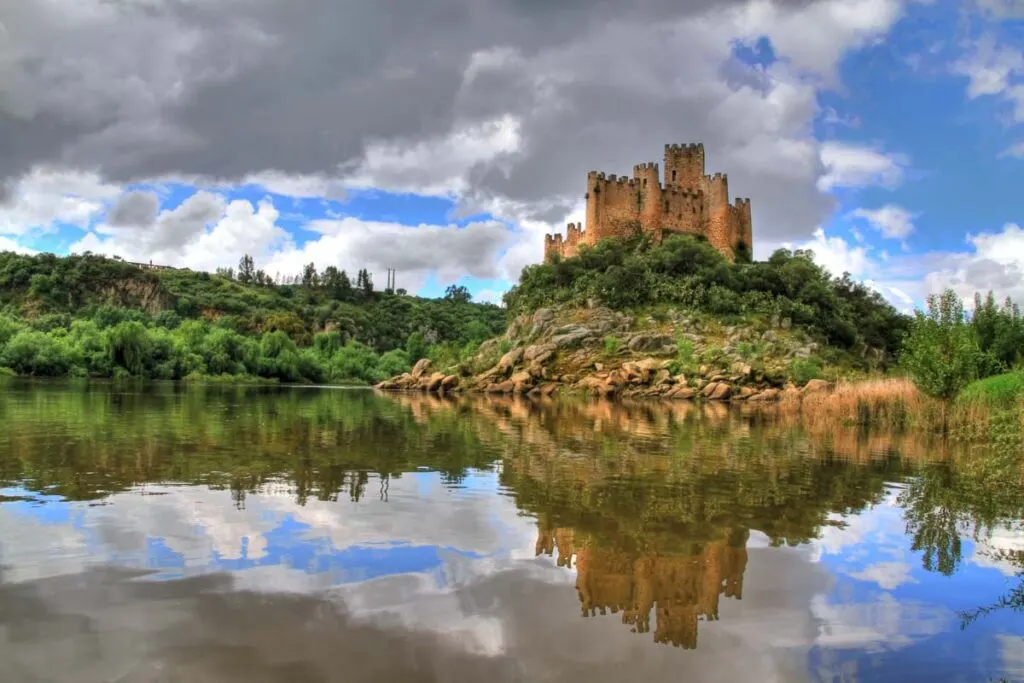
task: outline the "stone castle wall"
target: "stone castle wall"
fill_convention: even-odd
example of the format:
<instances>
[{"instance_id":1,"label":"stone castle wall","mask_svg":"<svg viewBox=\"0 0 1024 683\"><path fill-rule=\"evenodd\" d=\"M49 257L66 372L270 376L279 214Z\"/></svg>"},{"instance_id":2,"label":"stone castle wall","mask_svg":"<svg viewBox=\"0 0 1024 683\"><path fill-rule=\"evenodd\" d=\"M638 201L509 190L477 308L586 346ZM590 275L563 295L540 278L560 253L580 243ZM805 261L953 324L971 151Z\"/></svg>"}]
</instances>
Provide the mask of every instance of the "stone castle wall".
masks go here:
<instances>
[{"instance_id":1,"label":"stone castle wall","mask_svg":"<svg viewBox=\"0 0 1024 683\"><path fill-rule=\"evenodd\" d=\"M608 237L624 238L645 233L659 242L667 232L702 236L729 259L733 259L737 250L743 248L752 251L752 225L749 199L736 199L734 205L729 203L728 179L726 174L706 175L703 144L664 145L664 184L660 176L658 164L653 162L635 165L632 178L592 171L587 174L586 210L586 228L581 224L569 224L566 236L557 234L545 237L545 260L549 261L556 256L567 258L577 255L580 245L593 245Z\"/></svg>"}]
</instances>

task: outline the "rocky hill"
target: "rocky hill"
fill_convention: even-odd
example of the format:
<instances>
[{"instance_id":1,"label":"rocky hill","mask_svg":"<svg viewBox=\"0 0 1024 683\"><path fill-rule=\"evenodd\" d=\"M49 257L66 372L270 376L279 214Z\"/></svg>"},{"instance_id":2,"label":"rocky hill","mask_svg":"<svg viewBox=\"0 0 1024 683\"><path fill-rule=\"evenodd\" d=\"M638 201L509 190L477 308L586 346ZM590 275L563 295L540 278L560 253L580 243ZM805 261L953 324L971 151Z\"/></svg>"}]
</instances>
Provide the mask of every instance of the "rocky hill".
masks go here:
<instances>
[{"instance_id":1,"label":"rocky hill","mask_svg":"<svg viewBox=\"0 0 1024 683\"><path fill-rule=\"evenodd\" d=\"M709 316L669 309L636 316L598 306L589 308L543 308L513 320L504 336L486 341L470 361L454 367L434 368L428 360L420 360L412 371L377 385L384 391L472 392L543 395L569 391L604 396L660 397L678 399L773 401L787 392L812 391L826 387L851 359L847 352L821 346L801 330L793 329L788 319L775 317L740 326L729 326Z\"/></svg>"}]
</instances>

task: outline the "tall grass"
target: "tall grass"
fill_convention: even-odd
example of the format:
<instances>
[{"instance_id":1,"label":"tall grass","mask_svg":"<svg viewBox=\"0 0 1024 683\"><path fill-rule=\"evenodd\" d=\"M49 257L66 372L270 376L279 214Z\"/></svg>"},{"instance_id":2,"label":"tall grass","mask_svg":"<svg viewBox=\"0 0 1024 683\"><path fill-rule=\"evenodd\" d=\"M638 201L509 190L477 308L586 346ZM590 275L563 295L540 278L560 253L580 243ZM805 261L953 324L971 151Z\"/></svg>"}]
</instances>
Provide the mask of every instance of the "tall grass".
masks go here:
<instances>
[{"instance_id":1,"label":"tall grass","mask_svg":"<svg viewBox=\"0 0 1024 683\"><path fill-rule=\"evenodd\" d=\"M921 393L910 380L903 378L890 378L863 381L855 383L841 383L831 392L816 392L788 398L783 401L783 409L790 412L797 411L808 426L831 425L856 426L860 427L873 426L896 429L915 428L931 429L941 422L941 404Z\"/></svg>"}]
</instances>

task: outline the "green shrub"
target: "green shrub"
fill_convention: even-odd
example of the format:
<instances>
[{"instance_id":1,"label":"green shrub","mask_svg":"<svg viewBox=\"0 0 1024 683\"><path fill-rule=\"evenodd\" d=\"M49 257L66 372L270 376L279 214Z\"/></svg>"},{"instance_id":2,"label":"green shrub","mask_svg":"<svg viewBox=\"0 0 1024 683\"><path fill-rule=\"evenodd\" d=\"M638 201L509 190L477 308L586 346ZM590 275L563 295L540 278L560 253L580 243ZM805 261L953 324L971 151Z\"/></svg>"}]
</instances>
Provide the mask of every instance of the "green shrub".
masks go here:
<instances>
[{"instance_id":1,"label":"green shrub","mask_svg":"<svg viewBox=\"0 0 1024 683\"><path fill-rule=\"evenodd\" d=\"M677 340L677 351L676 356L670 363L668 367L669 371L674 375L690 375L696 373L698 369L696 360L694 356L694 347L692 341L684 337L680 336Z\"/></svg>"},{"instance_id":2,"label":"green shrub","mask_svg":"<svg viewBox=\"0 0 1024 683\"><path fill-rule=\"evenodd\" d=\"M604 352L610 355L616 353L620 345L620 340L614 336L606 336L603 341Z\"/></svg>"},{"instance_id":3,"label":"green shrub","mask_svg":"<svg viewBox=\"0 0 1024 683\"><path fill-rule=\"evenodd\" d=\"M798 385L804 385L814 379L820 379L822 376L822 368L819 360L815 358L807 358L805 359L796 359L791 362L789 368L789 377Z\"/></svg>"},{"instance_id":4,"label":"green shrub","mask_svg":"<svg viewBox=\"0 0 1024 683\"><path fill-rule=\"evenodd\" d=\"M928 296L926 312L917 312L912 328L901 353L901 362L914 382L923 393L949 402L968 384L977 378L982 357L977 330L967 322L962 301L951 289L940 294Z\"/></svg>"}]
</instances>

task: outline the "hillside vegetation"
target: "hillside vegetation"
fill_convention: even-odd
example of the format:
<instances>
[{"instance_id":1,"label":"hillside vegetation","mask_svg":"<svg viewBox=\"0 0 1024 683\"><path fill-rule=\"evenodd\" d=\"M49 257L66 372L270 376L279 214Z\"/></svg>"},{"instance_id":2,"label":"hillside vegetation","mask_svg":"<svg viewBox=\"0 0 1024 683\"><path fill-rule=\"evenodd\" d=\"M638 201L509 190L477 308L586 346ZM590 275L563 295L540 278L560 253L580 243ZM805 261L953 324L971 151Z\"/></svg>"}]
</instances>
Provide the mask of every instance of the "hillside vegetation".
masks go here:
<instances>
[{"instance_id":1,"label":"hillside vegetation","mask_svg":"<svg viewBox=\"0 0 1024 683\"><path fill-rule=\"evenodd\" d=\"M419 358L471 353L480 342L505 330L506 314L498 305L472 303L466 289L452 286L444 299L428 299L375 289L368 273L361 271L353 284L345 272L332 267L319 271L310 263L302 273L278 285L256 268L249 256L242 259L237 270L224 270L214 274L184 270L147 271L123 262L92 255L58 257L51 254L28 256L0 252L0 372L39 376L141 377L167 379L208 376L254 377L287 382L374 382L407 369Z\"/></svg>"},{"instance_id":2,"label":"hillside vegetation","mask_svg":"<svg viewBox=\"0 0 1024 683\"><path fill-rule=\"evenodd\" d=\"M519 284L506 294L505 301L512 314L531 313L540 308L560 304L583 306L593 300L614 310L641 310L652 306L665 305L712 315L726 325L742 324L757 318L786 320L832 346L845 349L872 349L891 357L898 351L903 337L909 329L910 318L897 312L879 293L845 276L836 279L814 261L811 252L778 250L765 262L731 263L705 241L685 236L669 236L658 246L643 238L620 242L607 240L567 260L530 266L524 270Z\"/></svg>"}]
</instances>

